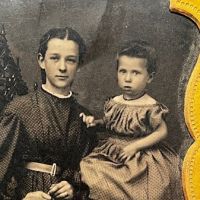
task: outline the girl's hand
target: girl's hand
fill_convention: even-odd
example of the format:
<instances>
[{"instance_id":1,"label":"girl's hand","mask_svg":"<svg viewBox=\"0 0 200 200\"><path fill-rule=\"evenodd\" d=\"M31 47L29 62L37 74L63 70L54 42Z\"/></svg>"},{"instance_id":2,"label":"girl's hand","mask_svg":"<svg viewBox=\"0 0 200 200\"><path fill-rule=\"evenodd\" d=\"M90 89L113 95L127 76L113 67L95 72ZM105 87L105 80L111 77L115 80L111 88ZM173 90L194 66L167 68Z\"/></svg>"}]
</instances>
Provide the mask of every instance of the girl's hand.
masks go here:
<instances>
[{"instance_id":1,"label":"girl's hand","mask_svg":"<svg viewBox=\"0 0 200 200\"><path fill-rule=\"evenodd\" d=\"M63 199L72 199L74 195L74 190L72 186L66 181L62 181L56 184L52 184L48 193L50 195L54 198Z\"/></svg>"},{"instance_id":2,"label":"girl's hand","mask_svg":"<svg viewBox=\"0 0 200 200\"><path fill-rule=\"evenodd\" d=\"M87 116L83 113L79 113L81 114L78 116L82 117L83 122L88 126L86 127L92 127L96 126L96 125L95 121L94 116Z\"/></svg>"},{"instance_id":3,"label":"girl's hand","mask_svg":"<svg viewBox=\"0 0 200 200\"><path fill-rule=\"evenodd\" d=\"M127 146L123 148L123 151L121 159L124 160L125 160L125 162L129 161L132 157L133 158L138 151L136 147L132 144L131 145L127 145Z\"/></svg>"},{"instance_id":4,"label":"girl's hand","mask_svg":"<svg viewBox=\"0 0 200 200\"><path fill-rule=\"evenodd\" d=\"M45 193L41 191L34 191L36 192L31 192L26 195L24 199L23 197L23 200L51 200L51 196L50 195Z\"/></svg>"}]
</instances>

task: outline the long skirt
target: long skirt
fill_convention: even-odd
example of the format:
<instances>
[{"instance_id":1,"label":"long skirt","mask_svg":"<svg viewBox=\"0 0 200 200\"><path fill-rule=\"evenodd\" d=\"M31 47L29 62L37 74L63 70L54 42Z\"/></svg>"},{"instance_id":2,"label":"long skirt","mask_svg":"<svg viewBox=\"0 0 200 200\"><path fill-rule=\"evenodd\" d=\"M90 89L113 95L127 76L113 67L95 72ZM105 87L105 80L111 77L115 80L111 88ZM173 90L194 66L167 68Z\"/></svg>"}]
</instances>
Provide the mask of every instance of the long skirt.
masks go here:
<instances>
[{"instance_id":1,"label":"long skirt","mask_svg":"<svg viewBox=\"0 0 200 200\"><path fill-rule=\"evenodd\" d=\"M180 169L181 161L178 155L174 151L164 144L157 145L151 148L137 152L131 160L124 162L121 160L122 148L131 143L128 141L114 138L109 138L107 142L95 148L92 153L83 159L80 165L81 167L82 181L88 185L90 189L90 198L96 200L169 200L179 200L184 199L182 191Z\"/></svg>"}]
</instances>

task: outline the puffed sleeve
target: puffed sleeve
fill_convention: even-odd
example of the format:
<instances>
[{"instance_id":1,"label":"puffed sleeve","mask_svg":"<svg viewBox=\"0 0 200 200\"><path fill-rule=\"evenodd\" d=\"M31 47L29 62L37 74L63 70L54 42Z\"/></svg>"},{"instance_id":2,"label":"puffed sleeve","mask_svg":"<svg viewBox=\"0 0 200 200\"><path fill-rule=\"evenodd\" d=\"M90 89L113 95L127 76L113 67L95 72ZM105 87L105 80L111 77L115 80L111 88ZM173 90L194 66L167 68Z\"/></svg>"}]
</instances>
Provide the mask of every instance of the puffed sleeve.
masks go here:
<instances>
[{"instance_id":1,"label":"puffed sleeve","mask_svg":"<svg viewBox=\"0 0 200 200\"><path fill-rule=\"evenodd\" d=\"M169 109L163 104L157 104L156 106L152 107L151 111L150 109L149 119L149 123L151 127L153 130L157 129L159 125L160 125L163 120L165 120L167 113L168 115Z\"/></svg>"},{"instance_id":2,"label":"puffed sleeve","mask_svg":"<svg viewBox=\"0 0 200 200\"><path fill-rule=\"evenodd\" d=\"M17 160L17 149L19 145L20 135L21 130L22 128L22 124L16 114L14 114L7 109L1 114L0 119L0 192L1 194L5 192L8 182L10 182L12 176L14 171L13 168L14 165Z\"/></svg>"}]
</instances>

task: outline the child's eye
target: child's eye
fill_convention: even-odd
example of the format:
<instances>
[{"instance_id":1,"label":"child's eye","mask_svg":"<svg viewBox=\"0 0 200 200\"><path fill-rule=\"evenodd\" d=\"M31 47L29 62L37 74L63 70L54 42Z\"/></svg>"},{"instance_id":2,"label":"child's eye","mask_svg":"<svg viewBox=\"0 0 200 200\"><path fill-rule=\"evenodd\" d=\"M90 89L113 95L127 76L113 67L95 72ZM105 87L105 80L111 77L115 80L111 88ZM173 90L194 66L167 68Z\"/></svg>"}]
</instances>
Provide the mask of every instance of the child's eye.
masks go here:
<instances>
[{"instance_id":1,"label":"child's eye","mask_svg":"<svg viewBox=\"0 0 200 200\"><path fill-rule=\"evenodd\" d=\"M121 69L120 68L119 73L126 73L126 70L125 69Z\"/></svg>"},{"instance_id":2,"label":"child's eye","mask_svg":"<svg viewBox=\"0 0 200 200\"><path fill-rule=\"evenodd\" d=\"M137 75L141 73L137 71L133 71L132 73L133 75Z\"/></svg>"}]
</instances>

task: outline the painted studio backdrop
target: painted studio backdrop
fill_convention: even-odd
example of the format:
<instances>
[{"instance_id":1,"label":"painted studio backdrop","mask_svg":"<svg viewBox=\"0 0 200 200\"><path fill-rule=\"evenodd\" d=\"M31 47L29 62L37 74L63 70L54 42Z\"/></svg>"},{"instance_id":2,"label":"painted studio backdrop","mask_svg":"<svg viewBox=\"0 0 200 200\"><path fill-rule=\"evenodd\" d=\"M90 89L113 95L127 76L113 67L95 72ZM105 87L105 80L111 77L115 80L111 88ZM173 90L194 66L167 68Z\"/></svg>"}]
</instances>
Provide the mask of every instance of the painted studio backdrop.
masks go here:
<instances>
[{"instance_id":1,"label":"painted studio backdrop","mask_svg":"<svg viewBox=\"0 0 200 200\"><path fill-rule=\"evenodd\" d=\"M23 80L28 84L29 91L33 90L34 82L40 83L40 70L37 63L36 56L37 49L40 37L49 29L55 27L62 27L69 26L76 30L82 35L85 40L88 50L84 66L81 69L74 84L73 90L77 95L77 99L93 113L98 116L101 116L104 101L109 97L118 93L116 78L116 69L115 62L116 52L119 46L127 41L140 39L145 40L152 44L157 49L158 61L158 72L154 80L149 89L149 93L159 101L167 105L170 109L170 113L167 120L169 132L169 136L168 140L177 151L179 151L183 156L191 141L184 123L183 112L183 100L186 85L193 67L195 63L199 49L199 34L196 26L188 19L169 11L169 1L166 0L72 0L0 0L0 23L4 24L8 43L10 49L14 58L18 58Z\"/></svg>"}]
</instances>

